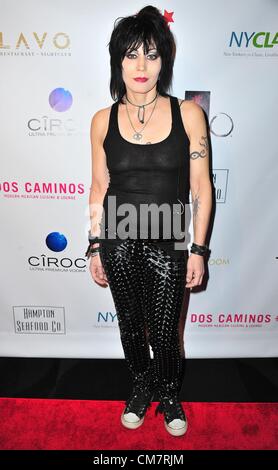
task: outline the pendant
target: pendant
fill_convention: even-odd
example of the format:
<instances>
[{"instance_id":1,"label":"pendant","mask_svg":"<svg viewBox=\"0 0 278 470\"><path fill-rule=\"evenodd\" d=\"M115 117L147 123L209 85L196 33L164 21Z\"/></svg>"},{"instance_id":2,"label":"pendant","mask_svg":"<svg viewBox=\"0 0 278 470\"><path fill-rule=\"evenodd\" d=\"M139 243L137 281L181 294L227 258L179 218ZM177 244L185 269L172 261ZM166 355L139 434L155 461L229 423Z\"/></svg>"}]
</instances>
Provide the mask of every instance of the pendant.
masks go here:
<instances>
[{"instance_id":1,"label":"pendant","mask_svg":"<svg viewBox=\"0 0 278 470\"><path fill-rule=\"evenodd\" d=\"M143 124L144 122L145 110L144 105L140 106L139 105L138 112L138 117L139 121ZM142 116L141 118L140 113L142 113L143 112Z\"/></svg>"},{"instance_id":2,"label":"pendant","mask_svg":"<svg viewBox=\"0 0 278 470\"><path fill-rule=\"evenodd\" d=\"M133 136L134 139L137 140L141 140L142 138L142 134L141 134L138 132L136 132Z\"/></svg>"},{"instance_id":3,"label":"pendant","mask_svg":"<svg viewBox=\"0 0 278 470\"><path fill-rule=\"evenodd\" d=\"M181 215L184 213L184 205L180 199L178 197L177 200L181 203L182 207L182 212L181 212L178 210L176 210L176 214Z\"/></svg>"}]
</instances>

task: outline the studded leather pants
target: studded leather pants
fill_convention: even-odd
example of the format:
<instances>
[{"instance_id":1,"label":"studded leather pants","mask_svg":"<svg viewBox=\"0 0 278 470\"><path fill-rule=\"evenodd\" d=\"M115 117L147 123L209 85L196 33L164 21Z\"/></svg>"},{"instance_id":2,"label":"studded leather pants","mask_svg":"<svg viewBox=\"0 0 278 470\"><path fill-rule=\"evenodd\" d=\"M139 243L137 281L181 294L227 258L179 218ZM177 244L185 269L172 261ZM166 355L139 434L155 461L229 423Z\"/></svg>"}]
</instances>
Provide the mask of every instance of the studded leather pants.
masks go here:
<instances>
[{"instance_id":1,"label":"studded leather pants","mask_svg":"<svg viewBox=\"0 0 278 470\"><path fill-rule=\"evenodd\" d=\"M180 349L178 327L185 287L187 251L181 250L166 251L162 246L165 242L156 242L148 240L132 239L127 239L113 247L100 243L100 256L109 284L117 315L121 341L126 361L133 380L133 384L144 390L148 389L157 391L159 398L178 394L181 388L184 372L183 367L184 363ZM151 361L149 344L153 352L153 361Z\"/></svg>"}]
</instances>

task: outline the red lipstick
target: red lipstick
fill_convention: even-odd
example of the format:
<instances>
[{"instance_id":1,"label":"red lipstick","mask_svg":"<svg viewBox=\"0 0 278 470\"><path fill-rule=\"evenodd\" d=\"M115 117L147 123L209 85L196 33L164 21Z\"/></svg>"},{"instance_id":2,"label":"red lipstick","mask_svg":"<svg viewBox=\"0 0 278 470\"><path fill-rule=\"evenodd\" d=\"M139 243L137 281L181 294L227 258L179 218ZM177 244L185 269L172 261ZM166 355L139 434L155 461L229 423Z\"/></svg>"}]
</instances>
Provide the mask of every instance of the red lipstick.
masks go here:
<instances>
[{"instance_id":1,"label":"red lipstick","mask_svg":"<svg viewBox=\"0 0 278 470\"><path fill-rule=\"evenodd\" d=\"M145 77L137 77L133 79L136 81L141 82L145 82L149 79Z\"/></svg>"}]
</instances>

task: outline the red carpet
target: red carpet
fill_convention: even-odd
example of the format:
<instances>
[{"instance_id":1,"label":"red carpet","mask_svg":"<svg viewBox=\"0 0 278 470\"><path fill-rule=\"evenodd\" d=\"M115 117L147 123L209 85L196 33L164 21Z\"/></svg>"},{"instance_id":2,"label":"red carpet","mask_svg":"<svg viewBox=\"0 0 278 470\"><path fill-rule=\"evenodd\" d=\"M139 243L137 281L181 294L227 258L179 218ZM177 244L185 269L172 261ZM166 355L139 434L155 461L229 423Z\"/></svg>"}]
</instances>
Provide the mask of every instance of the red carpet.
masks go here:
<instances>
[{"instance_id":1,"label":"red carpet","mask_svg":"<svg viewBox=\"0 0 278 470\"><path fill-rule=\"evenodd\" d=\"M0 450L113 450L117 449L156 450L278 450L278 403L194 403L182 402L188 418L189 426L186 435L179 437L169 436L164 426L162 413L155 417L154 413L157 403L153 402L152 406L148 411L142 426L136 430L125 429L120 422L120 415L123 409L124 401L116 402L112 401L40 399L22 399L2 398L0 402L1 423L0 432Z\"/></svg>"}]
</instances>

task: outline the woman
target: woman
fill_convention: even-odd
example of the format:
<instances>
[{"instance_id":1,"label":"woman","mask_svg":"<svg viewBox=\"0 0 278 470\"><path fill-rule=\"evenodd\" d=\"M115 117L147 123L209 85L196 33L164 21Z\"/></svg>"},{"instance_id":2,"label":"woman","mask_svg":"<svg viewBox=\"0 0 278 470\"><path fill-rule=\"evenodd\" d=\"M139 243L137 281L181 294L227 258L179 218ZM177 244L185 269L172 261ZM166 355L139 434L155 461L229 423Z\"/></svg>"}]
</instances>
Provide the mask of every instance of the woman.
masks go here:
<instances>
[{"instance_id":1,"label":"woman","mask_svg":"<svg viewBox=\"0 0 278 470\"><path fill-rule=\"evenodd\" d=\"M111 107L99 110L93 117L91 125L92 160L92 183L90 198L91 229L89 233L89 244L86 254L90 260L90 271L95 282L102 286L110 286L117 314L121 339L126 361L133 379L133 389L121 416L122 425L130 429L138 428L142 423L156 391L160 400L156 412L164 413L164 423L167 431L174 436L183 435L187 429L187 419L179 397L183 376L183 359L179 348L178 326L185 287L190 288L201 284L204 272L204 256L207 252L205 241L211 207L211 187L209 175L207 137L204 115L201 107L193 102L180 100L167 93L172 81L175 52L175 41L166 21L157 8L147 5L135 15L122 18L114 28L109 45L111 72L110 93L115 102ZM192 195L194 224L194 240L189 257L187 250L176 241L184 240L181 221L190 190ZM149 221L149 214L142 215L141 207L152 204L159 208L163 203L169 211L164 211L163 221L159 211ZM130 213L126 224L125 214L128 207ZM149 344L154 352L151 362ZM165 230L170 228L170 235L165 236ZM114 202L111 209L110 200Z\"/></svg>"}]
</instances>

